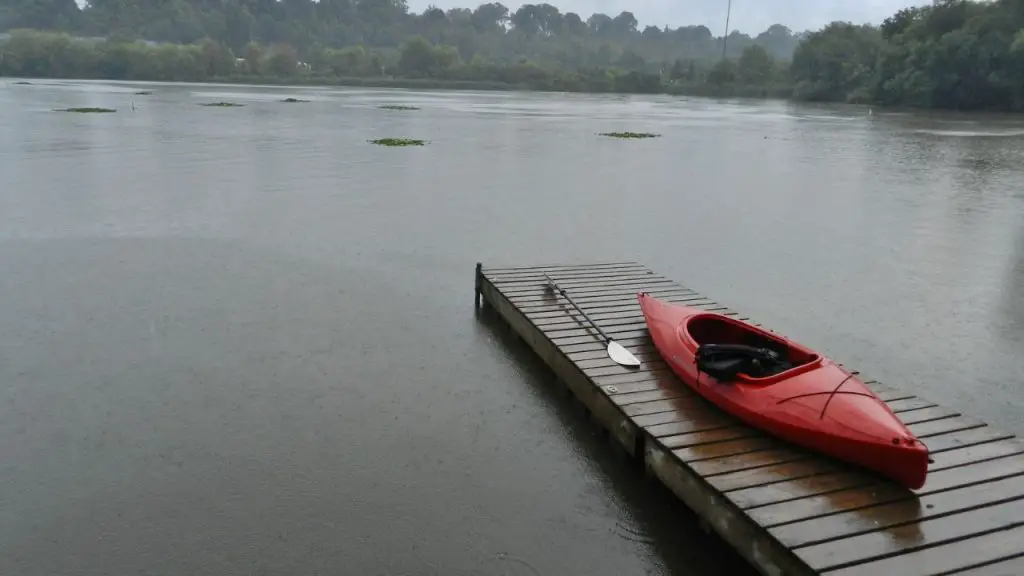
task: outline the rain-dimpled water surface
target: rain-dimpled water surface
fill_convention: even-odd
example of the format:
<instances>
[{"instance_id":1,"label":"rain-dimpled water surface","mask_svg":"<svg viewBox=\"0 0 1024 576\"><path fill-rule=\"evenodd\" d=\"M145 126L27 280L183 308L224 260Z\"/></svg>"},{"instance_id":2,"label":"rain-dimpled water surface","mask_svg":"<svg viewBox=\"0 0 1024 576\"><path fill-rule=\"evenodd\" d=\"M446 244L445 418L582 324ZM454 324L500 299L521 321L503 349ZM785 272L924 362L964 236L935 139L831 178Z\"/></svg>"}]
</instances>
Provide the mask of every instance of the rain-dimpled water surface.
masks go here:
<instances>
[{"instance_id":1,"label":"rain-dimpled water surface","mask_svg":"<svg viewBox=\"0 0 1024 576\"><path fill-rule=\"evenodd\" d=\"M1018 118L660 97L140 84L38 80L23 86L4 80L0 96L0 573L23 576L160 574L263 575L737 575L751 573L726 547L702 533L684 507L611 447L534 358L473 309L473 265L636 260L870 375L1004 428L1024 434L1019 399L1024 387L1024 121ZM426 139L423 147L386 148L367 141L387 137ZM660 138L624 141L597 135L614 131L655 132ZM115 107L114 114L57 113L68 107ZM416 106L419 110L381 110L384 104ZM225 100L242 107L200 107Z\"/></svg>"}]
</instances>

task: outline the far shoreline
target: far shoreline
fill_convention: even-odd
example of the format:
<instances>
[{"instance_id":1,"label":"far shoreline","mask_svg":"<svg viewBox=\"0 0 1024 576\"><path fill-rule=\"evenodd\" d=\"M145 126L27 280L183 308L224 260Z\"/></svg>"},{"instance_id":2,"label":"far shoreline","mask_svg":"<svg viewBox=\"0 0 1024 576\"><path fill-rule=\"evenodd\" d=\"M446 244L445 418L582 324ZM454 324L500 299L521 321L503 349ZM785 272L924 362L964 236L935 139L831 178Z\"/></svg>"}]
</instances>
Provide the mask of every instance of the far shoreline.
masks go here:
<instances>
[{"instance_id":1,"label":"far shoreline","mask_svg":"<svg viewBox=\"0 0 1024 576\"><path fill-rule=\"evenodd\" d=\"M27 81L32 84L38 81L62 81L135 85L158 85L235 86L277 88L370 88L443 92L454 91L596 95L623 96L664 96L694 98L716 101L776 102L815 108L821 107L872 110L887 114L903 114L951 116L989 116L1024 120L1024 114L996 109L982 110L959 110L939 108L889 105L882 103L839 102L831 101L803 100L780 94L778 89L774 90L753 86L731 86L716 91L713 86L705 84L691 85L677 84L659 92L640 92L548 89L489 81L368 77L352 77L332 78L317 76L274 77L266 76L254 77L239 75L226 77L213 77L204 81L178 80L114 79L110 78L54 76L0 76L4 80L11 84Z\"/></svg>"},{"instance_id":2,"label":"far shoreline","mask_svg":"<svg viewBox=\"0 0 1024 576\"><path fill-rule=\"evenodd\" d=\"M348 87L381 88L418 90L547 93L611 95L683 96L713 99L743 99L765 101L797 101L788 96L782 95L779 90L753 86L729 86L718 89L706 84L677 84L665 86L662 91L643 91L579 90L549 89L522 84L512 84L493 81L404 78L400 77L340 77L306 76L278 77L264 76L254 77L239 75L214 77L202 81L182 80L169 81L140 79L55 76L32 77L26 76L0 76L13 83L19 81L63 81L156 84L233 85L275 88L282 87L310 87L315 88Z\"/></svg>"}]
</instances>

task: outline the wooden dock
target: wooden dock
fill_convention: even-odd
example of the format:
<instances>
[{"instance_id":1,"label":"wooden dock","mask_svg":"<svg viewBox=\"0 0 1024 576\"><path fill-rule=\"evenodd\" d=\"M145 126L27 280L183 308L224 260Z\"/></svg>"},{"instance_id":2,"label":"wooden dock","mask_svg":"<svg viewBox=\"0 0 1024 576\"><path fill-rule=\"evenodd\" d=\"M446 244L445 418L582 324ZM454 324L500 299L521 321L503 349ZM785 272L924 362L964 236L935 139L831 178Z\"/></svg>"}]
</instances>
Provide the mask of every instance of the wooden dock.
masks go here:
<instances>
[{"instance_id":1,"label":"wooden dock","mask_svg":"<svg viewBox=\"0 0 1024 576\"><path fill-rule=\"evenodd\" d=\"M913 492L868 472L806 451L748 428L692 392L672 373L651 344L635 295L642 290L660 298L752 320L634 262L608 263L494 268L477 265L475 279L477 307L492 308L548 365L618 442L746 559L762 573L770 576L811 574L885 576L954 574L1024 576L1024 444L1016 437L920 397L860 376L929 447L933 457L926 486ZM608 359L603 342L566 300L545 289L544 273L550 275L597 324L644 363L639 369L619 366Z\"/></svg>"}]
</instances>

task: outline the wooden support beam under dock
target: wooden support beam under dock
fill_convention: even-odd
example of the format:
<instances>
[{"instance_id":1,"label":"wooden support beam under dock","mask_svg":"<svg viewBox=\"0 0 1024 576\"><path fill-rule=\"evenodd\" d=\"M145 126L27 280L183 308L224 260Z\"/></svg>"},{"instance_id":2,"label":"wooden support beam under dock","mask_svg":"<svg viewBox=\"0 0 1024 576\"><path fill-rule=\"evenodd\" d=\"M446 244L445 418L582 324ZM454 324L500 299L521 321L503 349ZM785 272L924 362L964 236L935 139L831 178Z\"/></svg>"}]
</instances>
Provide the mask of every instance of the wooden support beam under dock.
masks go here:
<instances>
[{"instance_id":1,"label":"wooden support beam under dock","mask_svg":"<svg viewBox=\"0 0 1024 576\"><path fill-rule=\"evenodd\" d=\"M651 343L635 294L642 290L664 299L754 321L632 261L589 264L476 268L475 285L477 305L491 308L537 353L630 455L644 460L645 467L763 574L774 576L816 574L882 576L966 574L975 575L1024 575L1024 441L928 400L859 375L929 448L933 458L926 485L915 492L836 460L817 455L751 429L695 394L671 372ZM544 273L550 275L603 330L643 361L640 369L623 367L610 360L598 335L569 303L545 289Z\"/></svg>"}]
</instances>

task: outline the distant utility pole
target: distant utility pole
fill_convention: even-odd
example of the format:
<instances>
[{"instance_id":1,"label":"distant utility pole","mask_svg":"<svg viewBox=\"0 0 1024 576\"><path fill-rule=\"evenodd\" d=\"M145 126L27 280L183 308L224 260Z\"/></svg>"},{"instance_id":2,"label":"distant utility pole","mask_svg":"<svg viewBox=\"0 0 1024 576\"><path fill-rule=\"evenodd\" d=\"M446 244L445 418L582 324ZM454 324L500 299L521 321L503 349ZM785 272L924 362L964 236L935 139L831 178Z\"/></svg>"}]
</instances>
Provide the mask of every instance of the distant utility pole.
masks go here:
<instances>
[{"instance_id":1,"label":"distant utility pole","mask_svg":"<svg viewBox=\"0 0 1024 576\"><path fill-rule=\"evenodd\" d=\"M732 0L728 0L727 12L725 28L725 33L723 39L723 44L722 59L724 60L726 57L726 52L729 33L729 27L731 11L731 6Z\"/></svg>"}]
</instances>

